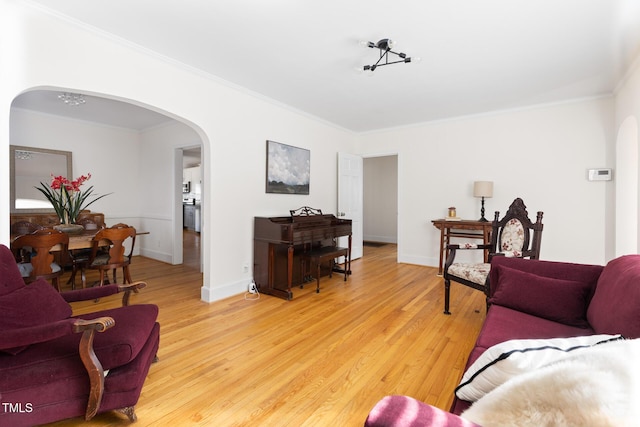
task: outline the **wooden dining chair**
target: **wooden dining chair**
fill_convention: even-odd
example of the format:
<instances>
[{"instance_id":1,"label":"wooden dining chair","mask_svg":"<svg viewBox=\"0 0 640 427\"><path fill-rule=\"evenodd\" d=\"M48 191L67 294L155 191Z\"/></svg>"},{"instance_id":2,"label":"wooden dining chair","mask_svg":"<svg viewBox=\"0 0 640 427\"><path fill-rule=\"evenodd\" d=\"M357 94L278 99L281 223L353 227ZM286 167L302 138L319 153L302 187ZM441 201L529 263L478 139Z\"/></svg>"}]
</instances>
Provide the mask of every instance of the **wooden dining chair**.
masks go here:
<instances>
[{"instance_id":1,"label":"wooden dining chair","mask_svg":"<svg viewBox=\"0 0 640 427\"><path fill-rule=\"evenodd\" d=\"M51 228L44 228L35 231L32 233L19 236L11 243L11 248L17 261L22 277L27 284L41 278L51 281L56 290L60 291L59 278L65 271L59 264L54 261L54 250L62 253L66 253L68 249L69 237L67 234Z\"/></svg>"},{"instance_id":2,"label":"wooden dining chair","mask_svg":"<svg viewBox=\"0 0 640 427\"><path fill-rule=\"evenodd\" d=\"M67 283L71 285L72 289L76 289L76 282L75 282L77 273L80 271L82 288L86 288L86 269L89 265L91 257L92 250L90 247L85 249L75 249L70 251L72 266L72 273ZM77 224L82 225L85 231L97 231L104 227L99 224L91 217L84 217L77 221Z\"/></svg>"},{"instance_id":3,"label":"wooden dining chair","mask_svg":"<svg viewBox=\"0 0 640 427\"><path fill-rule=\"evenodd\" d=\"M37 230L45 228L29 221L24 220L22 221L18 221L11 224L10 229L10 235L19 235L30 234Z\"/></svg>"},{"instance_id":4,"label":"wooden dining chair","mask_svg":"<svg viewBox=\"0 0 640 427\"><path fill-rule=\"evenodd\" d=\"M136 229L126 224L120 223L108 228L101 229L92 240L91 255L88 268L100 271L100 278L99 285L102 286L109 283L109 271L113 271L113 283L117 283L117 269L122 268L124 278L123 283L132 283L129 267L131 260L136 238ZM128 254L124 254L128 245L130 245ZM103 249L106 243L109 249Z\"/></svg>"}]
</instances>

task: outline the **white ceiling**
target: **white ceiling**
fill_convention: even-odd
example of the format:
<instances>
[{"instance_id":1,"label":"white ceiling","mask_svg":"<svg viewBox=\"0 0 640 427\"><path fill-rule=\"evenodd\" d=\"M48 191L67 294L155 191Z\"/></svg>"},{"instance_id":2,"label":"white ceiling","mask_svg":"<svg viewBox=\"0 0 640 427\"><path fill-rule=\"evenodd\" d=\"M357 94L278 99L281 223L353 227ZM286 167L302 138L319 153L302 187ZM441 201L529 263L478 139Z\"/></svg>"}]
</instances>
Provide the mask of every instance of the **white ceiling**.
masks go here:
<instances>
[{"instance_id":1,"label":"white ceiling","mask_svg":"<svg viewBox=\"0 0 640 427\"><path fill-rule=\"evenodd\" d=\"M640 51L640 1L636 0L347 0L236 0L232 1L118 0L29 0L29 3L143 47L158 54L352 131L359 132L544 103L611 94ZM378 59L377 51L361 46L358 41L377 41L383 38L391 38L397 41L397 50L421 59L420 63L397 64L379 68L374 73L355 70ZM25 100L23 108L30 108L31 100Z\"/></svg>"},{"instance_id":2,"label":"white ceiling","mask_svg":"<svg viewBox=\"0 0 640 427\"><path fill-rule=\"evenodd\" d=\"M66 104L57 98L62 92L40 90L33 90L22 94L15 98L11 107L38 111L59 116L72 117L79 120L102 123L107 125L121 127L138 131L159 125L173 119L155 112L129 103L82 94L86 102L82 105L72 106Z\"/></svg>"}]
</instances>

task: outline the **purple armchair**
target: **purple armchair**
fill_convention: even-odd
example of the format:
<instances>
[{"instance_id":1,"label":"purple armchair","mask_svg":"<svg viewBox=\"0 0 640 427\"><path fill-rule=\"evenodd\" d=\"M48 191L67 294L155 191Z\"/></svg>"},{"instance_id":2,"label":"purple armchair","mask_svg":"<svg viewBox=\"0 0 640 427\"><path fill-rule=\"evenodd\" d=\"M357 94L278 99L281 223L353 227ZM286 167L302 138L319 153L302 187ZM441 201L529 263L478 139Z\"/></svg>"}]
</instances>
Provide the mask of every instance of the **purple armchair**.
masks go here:
<instances>
[{"instance_id":1,"label":"purple armchair","mask_svg":"<svg viewBox=\"0 0 640 427\"><path fill-rule=\"evenodd\" d=\"M5 245L0 245L0 425L25 426L47 423L67 418L83 416L87 421L98 413L114 410L124 413L133 422L136 418L134 410L151 363L155 360L159 342L158 307L147 304L128 306L129 294L145 286L143 282L126 285L115 284L97 288L77 290L60 294L43 279L26 286L11 252ZM73 317L69 302L106 297L123 292L123 307Z\"/></svg>"}]
</instances>

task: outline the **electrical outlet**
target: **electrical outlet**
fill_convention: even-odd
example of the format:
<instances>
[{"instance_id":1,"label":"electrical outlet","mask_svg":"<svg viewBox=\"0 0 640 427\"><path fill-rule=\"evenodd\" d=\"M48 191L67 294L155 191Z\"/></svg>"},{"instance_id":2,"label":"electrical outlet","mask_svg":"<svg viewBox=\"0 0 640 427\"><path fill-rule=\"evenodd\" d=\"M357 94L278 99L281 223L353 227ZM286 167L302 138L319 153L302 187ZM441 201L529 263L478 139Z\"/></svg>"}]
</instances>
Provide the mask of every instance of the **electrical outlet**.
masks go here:
<instances>
[{"instance_id":1,"label":"electrical outlet","mask_svg":"<svg viewBox=\"0 0 640 427\"><path fill-rule=\"evenodd\" d=\"M243 266L243 271L244 273L248 273L249 271L249 265L248 263L244 263Z\"/></svg>"},{"instance_id":2,"label":"electrical outlet","mask_svg":"<svg viewBox=\"0 0 640 427\"><path fill-rule=\"evenodd\" d=\"M257 285L253 282L252 281L249 285L249 290L248 288L249 293L256 294L258 293Z\"/></svg>"}]
</instances>

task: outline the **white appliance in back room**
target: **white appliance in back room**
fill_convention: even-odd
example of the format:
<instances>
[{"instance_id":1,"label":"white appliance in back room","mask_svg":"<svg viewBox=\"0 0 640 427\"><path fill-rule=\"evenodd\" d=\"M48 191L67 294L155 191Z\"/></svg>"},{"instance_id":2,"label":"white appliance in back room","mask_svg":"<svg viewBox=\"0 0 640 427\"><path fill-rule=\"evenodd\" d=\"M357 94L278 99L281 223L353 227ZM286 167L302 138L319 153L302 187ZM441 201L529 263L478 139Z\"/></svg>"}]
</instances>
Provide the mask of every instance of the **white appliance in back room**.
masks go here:
<instances>
[{"instance_id":1,"label":"white appliance in back room","mask_svg":"<svg viewBox=\"0 0 640 427\"><path fill-rule=\"evenodd\" d=\"M184 222L183 226L188 230L199 232L201 231L201 205L200 207L202 189L201 178L201 168L199 164L194 165L186 165L183 169L183 202Z\"/></svg>"}]
</instances>

